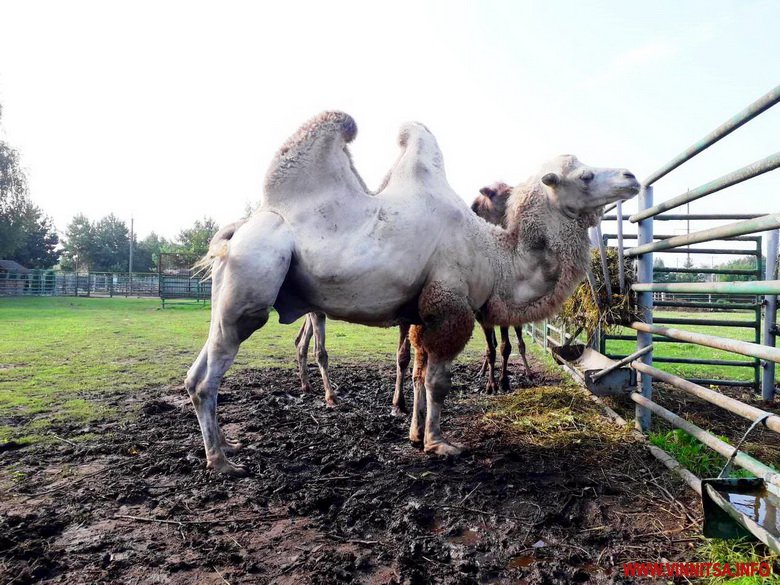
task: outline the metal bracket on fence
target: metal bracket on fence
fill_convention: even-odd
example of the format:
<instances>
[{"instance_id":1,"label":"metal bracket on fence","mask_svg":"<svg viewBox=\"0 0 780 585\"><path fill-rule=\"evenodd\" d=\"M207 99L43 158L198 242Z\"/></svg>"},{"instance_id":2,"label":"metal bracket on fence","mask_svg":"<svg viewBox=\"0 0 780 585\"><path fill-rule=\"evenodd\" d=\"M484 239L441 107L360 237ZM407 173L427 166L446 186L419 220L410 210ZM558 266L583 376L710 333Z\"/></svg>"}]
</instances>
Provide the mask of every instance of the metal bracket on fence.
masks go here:
<instances>
[{"instance_id":1,"label":"metal bracket on fence","mask_svg":"<svg viewBox=\"0 0 780 585\"><path fill-rule=\"evenodd\" d=\"M734 459L739 452L740 448L747 438L750 433L760 424L764 424L766 427L766 420L774 414L772 413L766 413L754 420L754 421L741 438L736 445L732 454L729 458L718 476L719 479L727 476L731 471Z\"/></svg>"}]
</instances>

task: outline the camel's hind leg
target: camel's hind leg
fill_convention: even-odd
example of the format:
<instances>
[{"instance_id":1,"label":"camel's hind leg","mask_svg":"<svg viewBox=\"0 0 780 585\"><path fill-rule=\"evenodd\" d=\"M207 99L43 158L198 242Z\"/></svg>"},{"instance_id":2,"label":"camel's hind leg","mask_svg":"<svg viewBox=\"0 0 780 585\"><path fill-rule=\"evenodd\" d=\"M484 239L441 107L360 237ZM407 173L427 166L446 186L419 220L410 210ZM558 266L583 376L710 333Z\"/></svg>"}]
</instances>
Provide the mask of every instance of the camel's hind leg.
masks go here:
<instances>
[{"instance_id":1,"label":"camel's hind leg","mask_svg":"<svg viewBox=\"0 0 780 585\"><path fill-rule=\"evenodd\" d=\"M325 345L326 337L326 314L318 312L312 312L306 317L311 319L315 340L315 352L322 379L325 392L325 399L327 407L333 407L337 405L336 395L331 385L328 370L328 354Z\"/></svg>"},{"instance_id":2,"label":"camel's hind leg","mask_svg":"<svg viewBox=\"0 0 780 585\"><path fill-rule=\"evenodd\" d=\"M510 389L508 369L508 364L512 349L509 337L509 327L500 327L501 343L500 347L502 358L502 366L499 381L501 390L508 392Z\"/></svg>"},{"instance_id":3,"label":"camel's hind leg","mask_svg":"<svg viewBox=\"0 0 780 585\"><path fill-rule=\"evenodd\" d=\"M185 384L195 409L203 437L207 460L207 466L218 472L234 475L243 475L247 472L244 467L232 463L225 457L225 450L236 449L240 444L227 440L219 426L216 416L218 389L224 374L233 362L241 342L248 337L246 330L250 333L264 325L268 317L268 310L262 310L256 313L242 315L240 322L232 322L214 319L208 340L198 359L189 372Z\"/></svg>"},{"instance_id":4,"label":"camel's hind leg","mask_svg":"<svg viewBox=\"0 0 780 585\"><path fill-rule=\"evenodd\" d=\"M212 310L209 337L197 359L188 372L185 385L194 406L203 437L208 467L218 472L242 475L246 472L244 468L233 464L225 457L225 449L238 445L227 440L219 427L216 416L218 391L222 378L234 360L240 344L267 321L271 306L277 298L291 261L293 245L291 233L279 216L272 213L258 213L239 229L217 242L212 241L210 252L213 258L212 287Z\"/></svg>"},{"instance_id":5,"label":"camel's hind leg","mask_svg":"<svg viewBox=\"0 0 780 585\"><path fill-rule=\"evenodd\" d=\"M304 316L304 321L295 340L297 365L301 384L301 391L304 393L311 393L312 391L307 369L308 354L309 344L314 332L314 326L312 322L312 312Z\"/></svg>"},{"instance_id":6,"label":"camel's hind leg","mask_svg":"<svg viewBox=\"0 0 780 585\"><path fill-rule=\"evenodd\" d=\"M393 397L391 415L398 416L407 413L406 404L404 394L404 383L406 374L410 360L410 348L409 333L410 325L406 323L402 323L399 328L399 342L397 352L397 367L395 391Z\"/></svg>"},{"instance_id":7,"label":"camel's hind leg","mask_svg":"<svg viewBox=\"0 0 780 585\"><path fill-rule=\"evenodd\" d=\"M483 369L486 368L487 372L486 393L491 394L497 392L498 388L495 378L495 367L497 342L494 327L481 325L486 339L486 352L483 364Z\"/></svg>"}]
</instances>

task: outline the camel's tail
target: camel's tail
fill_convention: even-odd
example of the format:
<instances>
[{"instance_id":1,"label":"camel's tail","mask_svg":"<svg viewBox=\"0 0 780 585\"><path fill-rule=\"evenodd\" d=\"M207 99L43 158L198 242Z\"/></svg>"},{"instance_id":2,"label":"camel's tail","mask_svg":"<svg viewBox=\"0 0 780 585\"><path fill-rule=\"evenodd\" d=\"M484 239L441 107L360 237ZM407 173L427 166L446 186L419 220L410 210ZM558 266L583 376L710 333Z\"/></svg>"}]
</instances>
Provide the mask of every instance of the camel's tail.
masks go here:
<instances>
[{"instance_id":1,"label":"camel's tail","mask_svg":"<svg viewBox=\"0 0 780 585\"><path fill-rule=\"evenodd\" d=\"M215 262L227 256L229 247L229 242L235 233L247 220L245 219L229 224L218 231L211 240L208 251L205 255L193 265L193 276L202 275L202 280L207 280L211 275Z\"/></svg>"}]
</instances>

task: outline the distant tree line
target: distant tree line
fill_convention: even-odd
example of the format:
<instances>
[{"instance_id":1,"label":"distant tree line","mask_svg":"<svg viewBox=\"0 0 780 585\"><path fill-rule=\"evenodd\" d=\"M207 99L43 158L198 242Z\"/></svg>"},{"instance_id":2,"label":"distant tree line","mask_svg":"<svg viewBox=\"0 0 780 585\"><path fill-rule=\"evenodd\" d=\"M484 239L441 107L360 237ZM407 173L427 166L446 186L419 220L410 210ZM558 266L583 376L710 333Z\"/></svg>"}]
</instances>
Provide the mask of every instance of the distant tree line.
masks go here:
<instances>
[{"instance_id":1,"label":"distant tree line","mask_svg":"<svg viewBox=\"0 0 780 585\"><path fill-rule=\"evenodd\" d=\"M62 269L99 272L120 272L127 271L129 266L130 232L126 222L111 214L93 223L82 214L77 214L68 225L64 239L61 265ZM202 220L196 220L192 227L180 231L176 239L172 241L153 233L139 241L133 238L133 270L137 272L152 272L158 270L162 253L177 253L195 257L202 256L207 251L209 242L218 229L216 222L208 216Z\"/></svg>"},{"instance_id":2,"label":"distant tree line","mask_svg":"<svg viewBox=\"0 0 780 585\"><path fill-rule=\"evenodd\" d=\"M82 214L76 215L68 225L62 242L51 220L29 197L27 177L21 165L19 153L5 141L0 140L0 259L13 260L28 268L52 268L59 264L60 268L87 271L127 271L129 266L130 235L127 223L112 214L93 222ZM133 238L133 270L140 272L158 270L161 254L167 252L201 256L207 251L209 242L219 227L212 218L205 217L182 231L172 241L153 233L140 241Z\"/></svg>"},{"instance_id":3,"label":"distant tree line","mask_svg":"<svg viewBox=\"0 0 780 585\"><path fill-rule=\"evenodd\" d=\"M756 257L752 256L747 256L743 257L738 257L714 266L713 268L733 270L749 270L754 274L719 274L713 275L714 279L718 281L747 281L756 280L755 272L756 270ZM655 282L704 282L706 277L710 275L706 273L688 272L684 273L672 272L659 272L656 270L665 268L663 260L656 257L653 264L654 270L654 278ZM689 257L684 263L683 267L689 269L695 269L692 261ZM761 261L761 272L763 277L766 258L762 256Z\"/></svg>"}]
</instances>

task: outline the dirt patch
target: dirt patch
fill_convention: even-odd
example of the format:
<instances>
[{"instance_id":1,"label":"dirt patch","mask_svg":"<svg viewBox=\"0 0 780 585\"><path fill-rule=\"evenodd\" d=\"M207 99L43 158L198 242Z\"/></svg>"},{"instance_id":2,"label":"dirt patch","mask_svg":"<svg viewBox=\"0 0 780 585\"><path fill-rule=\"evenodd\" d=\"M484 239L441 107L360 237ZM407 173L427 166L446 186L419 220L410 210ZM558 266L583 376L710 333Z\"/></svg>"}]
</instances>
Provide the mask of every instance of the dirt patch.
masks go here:
<instances>
[{"instance_id":1,"label":"dirt patch","mask_svg":"<svg viewBox=\"0 0 780 585\"><path fill-rule=\"evenodd\" d=\"M395 370L372 365L332 367L342 403L338 409L325 409L321 394L298 397L295 372L281 369L245 372L228 378L220 395L220 414L227 434L240 438L247 446L234 459L252 469L251 477L235 480L207 473L196 419L183 391L159 390L111 404L117 411L140 400L140 414L131 422L94 425L88 431L100 439L72 444L65 442L8 450L0 455L4 496L0 502L0 581L17 583L314 583L636 583L642 580L622 578L623 561L688 560L698 531L698 503L631 438L593 432L594 439L549 444L528 438L534 429L502 427L501 417L484 417L502 402L473 393L484 385L474 368L456 367L453 380L455 391L445 410L445 430L454 441L469 445L469 452L457 459L434 459L408 444L408 421L388 415ZM73 438L84 429L61 426L53 431L61 438ZM557 379L536 381L556 392ZM582 426L576 412L569 423Z\"/></svg>"}]
</instances>

